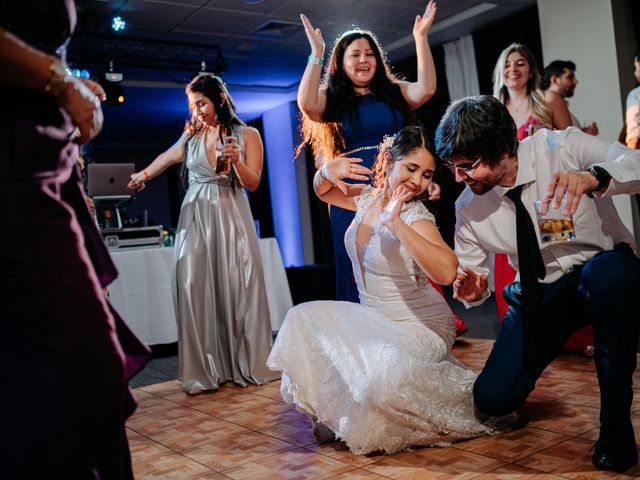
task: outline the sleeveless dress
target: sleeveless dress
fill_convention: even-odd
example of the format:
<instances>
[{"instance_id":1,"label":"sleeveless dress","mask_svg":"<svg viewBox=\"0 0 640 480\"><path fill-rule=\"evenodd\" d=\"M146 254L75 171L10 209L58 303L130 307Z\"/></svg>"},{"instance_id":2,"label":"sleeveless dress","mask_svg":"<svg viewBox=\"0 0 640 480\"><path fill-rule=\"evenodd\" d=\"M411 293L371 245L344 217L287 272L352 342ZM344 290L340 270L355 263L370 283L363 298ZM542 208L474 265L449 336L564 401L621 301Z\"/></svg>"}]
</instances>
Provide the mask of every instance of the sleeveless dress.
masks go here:
<instances>
[{"instance_id":1,"label":"sleeveless dress","mask_svg":"<svg viewBox=\"0 0 640 480\"><path fill-rule=\"evenodd\" d=\"M173 289L179 336L179 375L185 391L193 389L206 390L215 389L228 380L245 387L249 383L262 384L279 377L265 366L272 342L270 319L258 241L247 197L238 181L232 189L228 175L218 175L207 160L205 152L205 133L199 133L188 142L186 164L189 174L189 187L182 204L177 230L174 254L175 270ZM245 150L241 127L232 134L238 139L239 148Z\"/></svg>"},{"instance_id":2,"label":"sleeveless dress","mask_svg":"<svg viewBox=\"0 0 640 480\"><path fill-rule=\"evenodd\" d=\"M342 119L343 135L347 151L342 156L360 158L364 167L371 168L377 154L377 148L384 136L393 134L402 128L405 124L402 114L383 100L376 97L372 94L357 96L357 108L360 116L346 116ZM345 232L354 218L354 212L331 205L330 210L330 219L335 257L336 281L336 300L358 302L358 291L344 243Z\"/></svg>"},{"instance_id":3,"label":"sleeveless dress","mask_svg":"<svg viewBox=\"0 0 640 480\"><path fill-rule=\"evenodd\" d=\"M5 393L0 400L0 416L4 438L2 445L2 478L133 479L124 422L133 412L136 405L127 384L129 379L143 367L150 351L137 339L107 302L102 288L116 278L117 272L87 206L78 171L78 146L71 141L75 127L53 98L18 86L0 83L0 224L4 230L0 240L0 361L4 366ZM0 10L0 26L35 48L64 59L66 42L75 25L76 13L73 1L3 0Z\"/></svg>"},{"instance_id":4,"label":"sleeveless dress","mask_svg":"<svg viewBox=\"0 0 640 480\"><path fill-rule=\"evenodd\" d=\"M366 211L377 198L369 187L356 201L358 211L346 235L346 243L360 295L360 304L336 301L317 301L299 305L290 310L279 333L268 361L268 367L282 372L281 395L286 402L315 417L333 431L354 453L365 454L378 450L393 453L412 446L445 445L457 440L500 431L494 418L482 424L475 416L472 390L476 375L449 354L455 337L454 317L444 299L429 283L426 276L399 241L388 229L380 224L374 230L360 260L356 254L356 233ZM422 220L435 221L422 202L412 202L403 207L401 218L408 224Z\"/></svg>"}]
</instances>

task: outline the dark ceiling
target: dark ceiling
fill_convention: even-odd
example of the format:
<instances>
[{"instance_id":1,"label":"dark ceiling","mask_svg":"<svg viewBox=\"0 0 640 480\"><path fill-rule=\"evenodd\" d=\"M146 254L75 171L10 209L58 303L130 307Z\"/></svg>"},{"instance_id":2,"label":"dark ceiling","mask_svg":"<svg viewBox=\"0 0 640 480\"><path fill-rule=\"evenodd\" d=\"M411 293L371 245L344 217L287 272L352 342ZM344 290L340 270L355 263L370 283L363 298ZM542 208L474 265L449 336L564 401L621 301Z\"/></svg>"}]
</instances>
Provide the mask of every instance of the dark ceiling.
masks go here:
<instances>
[{"instance_id":1,"label":"dark ceiling","mask_svg":"<svg viewBox=\"0 0 640 480\"><path fill-rule=\"evenodd\" d=\"M105 107L105 114L116 134L118 124L126 134L125 124L133 122L141 126L154 127L177 121L177 129L187 114L183 87L201 67L203 60L207 71L224 69L221 75L228 85L242 117L248 120L259 117L262 112L295 98L298 83L309 55L309 46L299 18L299 13L305 13L315 25L322 29L328 52L335 38L344 31L355 26L374 31L392 63L413 56L414 47L411 31L415 15L423 13L427 1L410 0L118 0L90 1L77 0L79 24L69 48L69 60L73 67L88 69L96 78L108 70L108 59L113 59L114 70L123 73L127 101L120 107ZM443 0L438 5L437 18L430 37L433 46L455 39L535 4L535 0ZM123 33L111 32L111 18L120 15L128 25Z\"/></svg>"}]
</instances>

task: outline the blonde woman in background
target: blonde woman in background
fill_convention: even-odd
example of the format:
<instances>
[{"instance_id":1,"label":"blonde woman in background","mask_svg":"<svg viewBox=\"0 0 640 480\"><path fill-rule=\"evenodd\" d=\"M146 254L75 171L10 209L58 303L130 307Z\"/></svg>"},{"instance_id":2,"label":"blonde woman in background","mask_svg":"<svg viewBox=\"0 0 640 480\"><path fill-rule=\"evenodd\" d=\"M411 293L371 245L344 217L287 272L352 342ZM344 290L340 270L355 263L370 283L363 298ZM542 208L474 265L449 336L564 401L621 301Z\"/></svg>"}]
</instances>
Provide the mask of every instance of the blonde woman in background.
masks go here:
<instances>
[{"instance_id":1,"label":"blonde woman in background","mask_svg":"<svg viewBox=\"0 0 640 480\"><path fill-rule=\"evenodd\" d=\"M493 95L505 105L516 124L518 140L522 140L540 128L563 130L573 125L571 117L566 105L555 102L546 103L541 87L540 73L534 55L524 44L512 43L500 54L494 70L493 79ZM502 295L503 288L514 281L516 272L509 264L506 254L496 254L494 265L494 282L497 310L501 321L507 311L508 306ZM586 356L593 356L593 335L589 326L575 333L567 344L567 348L581 349Z\"/></svg>"}]
</instances>

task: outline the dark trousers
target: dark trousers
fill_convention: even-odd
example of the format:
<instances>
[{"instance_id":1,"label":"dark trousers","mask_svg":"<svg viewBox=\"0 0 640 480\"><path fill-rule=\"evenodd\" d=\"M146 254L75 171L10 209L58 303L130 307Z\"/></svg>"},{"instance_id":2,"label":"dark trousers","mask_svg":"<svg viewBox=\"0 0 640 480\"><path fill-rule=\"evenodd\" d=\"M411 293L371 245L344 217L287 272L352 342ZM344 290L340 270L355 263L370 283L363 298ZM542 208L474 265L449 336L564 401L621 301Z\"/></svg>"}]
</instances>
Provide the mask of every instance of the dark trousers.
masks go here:
<instances>
[{"instance_id":1,"label":"dark trousers","mask_svg":"<svg viewBox=\"0 0 640 480\"><path fill-rule=\"evenodd\" d=\"M633 395L632 377L636 364L640 318L638 303L640 299L640 261L626 244L622 244L614 250L602 252L554 283L542 286L542 318L536 319L538 346L544 368L557 356L572 333L585 325L592 325L595 339L595 362L601 394L600 422L603 429L631 432L630 409ZM496 416L508 414L523 405L542 372L528 372L523 363L522 297L519 283L513 283L503 290L509 307L489 357L474 386L474 400L479 411L487 415Z\"/></svg>"}]
</instances>

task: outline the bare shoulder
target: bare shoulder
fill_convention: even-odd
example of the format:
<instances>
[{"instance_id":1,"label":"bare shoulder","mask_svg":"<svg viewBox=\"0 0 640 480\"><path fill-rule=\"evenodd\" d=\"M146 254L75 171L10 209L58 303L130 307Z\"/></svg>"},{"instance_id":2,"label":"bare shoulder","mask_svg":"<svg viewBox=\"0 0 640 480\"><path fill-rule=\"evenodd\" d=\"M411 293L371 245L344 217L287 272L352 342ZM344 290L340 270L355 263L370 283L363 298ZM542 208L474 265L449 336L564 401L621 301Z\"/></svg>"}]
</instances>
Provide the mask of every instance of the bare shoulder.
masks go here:
<instances>
[{"instance_id":1,"label":"bare shoulder","mask_svg":"<svg viewBox=\"0 0 640 480\"><path fill-rule=\"evenodd\" d=\"M243 135L245 144L250 144L257 145L262 144L262 140L259 131L253 127L245 126L243 129Z\"/></svg>"},{"instance_id":2,"label":"bare shoulder","mask_svg":"<svg viewBox=\"0 0 640 480\"><path fill-rule=\"evenodd\" d=\"M550 90L546 90L544 93L544 99L547 106L554 106L564 104L564 100L561 95L557 93Z\"/></svg>"},{"instance_id":3,"label":"bare shoulder","mask_svg":"<svg viewBox=\"0 0 640 480\"><path fill-rule=\"evenodd\" d=\"M247 126L243 127L243 135L247 138L251 138L255 139L256 138L260 138L260 134L258 130L255 128L250 126Z\"/></svg>"}]
</instances>

